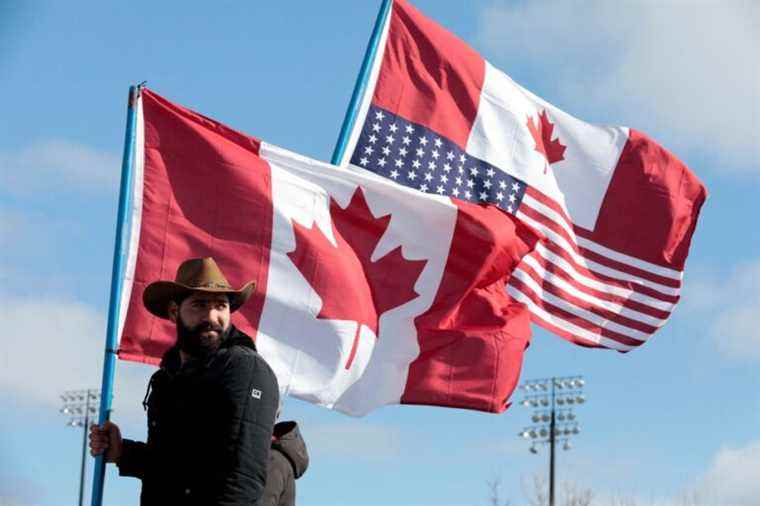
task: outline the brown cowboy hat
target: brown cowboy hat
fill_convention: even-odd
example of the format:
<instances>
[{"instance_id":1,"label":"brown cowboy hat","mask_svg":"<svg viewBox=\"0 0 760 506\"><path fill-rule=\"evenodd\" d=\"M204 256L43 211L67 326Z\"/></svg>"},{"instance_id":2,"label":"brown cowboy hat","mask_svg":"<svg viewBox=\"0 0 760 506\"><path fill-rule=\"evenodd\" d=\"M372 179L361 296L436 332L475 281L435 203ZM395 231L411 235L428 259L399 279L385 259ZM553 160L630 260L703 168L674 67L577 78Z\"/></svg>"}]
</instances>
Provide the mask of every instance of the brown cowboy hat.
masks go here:
<instances>
[{"instance_id":1,"label":"brown cowboy hat","mask_svg":"<svg viewBox=\"0 0 760 506\"><path fill-rule=\"evenodd\" d=\"M230 312L236 311L249 299L256 285L252 280L237 290L231 286L212 257L191 259L184 261L179 267L174 281L156 281L147 286L143 294L143 301L146 308L153 314L161 318L169 319L168 310L169 302L180 300L194 291L213 293L222 293L229 296Z\"/></svg>"}]
</instances>

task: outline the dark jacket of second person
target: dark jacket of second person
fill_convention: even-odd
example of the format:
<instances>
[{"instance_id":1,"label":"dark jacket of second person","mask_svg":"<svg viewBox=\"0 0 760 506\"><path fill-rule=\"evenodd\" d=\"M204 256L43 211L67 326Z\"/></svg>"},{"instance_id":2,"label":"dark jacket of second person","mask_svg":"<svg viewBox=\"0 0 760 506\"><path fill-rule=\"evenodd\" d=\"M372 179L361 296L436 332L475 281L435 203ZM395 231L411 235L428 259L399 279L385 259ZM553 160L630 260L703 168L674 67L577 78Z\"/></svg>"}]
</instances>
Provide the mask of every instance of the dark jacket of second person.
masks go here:
<instances>
[{"instance_id":1,"label":"dark jacket of second person","mask_svg":"<svg viewBox=\"0 0 760 506\"><path fill-rule=\"evenodd\" d=\"M300 433L297 423L292 420L275 424L270 453L267 480L261 506L295 506L296 489L295 480L301 477L308 467L309 459L305 443Z\"/></svg>"}]
</instances>

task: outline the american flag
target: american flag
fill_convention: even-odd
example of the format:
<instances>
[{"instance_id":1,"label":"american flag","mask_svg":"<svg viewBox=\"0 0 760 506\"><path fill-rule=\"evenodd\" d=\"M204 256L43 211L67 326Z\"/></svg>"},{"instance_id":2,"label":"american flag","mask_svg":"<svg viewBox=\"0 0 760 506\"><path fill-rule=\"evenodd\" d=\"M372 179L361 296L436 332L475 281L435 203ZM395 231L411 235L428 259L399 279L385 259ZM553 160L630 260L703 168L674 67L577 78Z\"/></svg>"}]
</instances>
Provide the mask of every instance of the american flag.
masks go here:
<instances>
[{"instance_id":1,"label":"american flag","mask_svg":"<svg viewBox=\"0 0 760 506\"><path fill-rule=\"evenodd\" d=\"M449 140L424 127L371 104L351 159L351 163L420 191L483 204L495 205L526 223L543 235L535 250L524 258L509 280L508 293L528 307L536 323L581 345L608 348L626 352L642 344L666 322L679 297L683 272L650 263L616 251L590 240L590 233L574 225L560 204L501 169L469 155Z\"/></svg>"}]
</instances>

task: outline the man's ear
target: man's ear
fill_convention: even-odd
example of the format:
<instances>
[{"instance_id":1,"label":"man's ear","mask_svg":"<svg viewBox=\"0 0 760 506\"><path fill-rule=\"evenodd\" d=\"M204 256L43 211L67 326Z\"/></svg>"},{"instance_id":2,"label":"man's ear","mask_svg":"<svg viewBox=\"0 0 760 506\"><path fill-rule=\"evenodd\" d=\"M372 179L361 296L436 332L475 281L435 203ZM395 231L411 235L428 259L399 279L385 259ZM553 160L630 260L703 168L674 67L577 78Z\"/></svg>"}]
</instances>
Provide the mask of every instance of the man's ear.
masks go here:
<instances>
[{"instance_id":1,"label":"man's ear","mask_svg":"<svg viewBox=\"0 0 760 506\"><path fill-rule=\"evenodd\" d=\"M167 310L168 316L171 321L176 323L179 309L179 307L177 303L173 301L170 301Z\"/></svg>"}]
</instances>

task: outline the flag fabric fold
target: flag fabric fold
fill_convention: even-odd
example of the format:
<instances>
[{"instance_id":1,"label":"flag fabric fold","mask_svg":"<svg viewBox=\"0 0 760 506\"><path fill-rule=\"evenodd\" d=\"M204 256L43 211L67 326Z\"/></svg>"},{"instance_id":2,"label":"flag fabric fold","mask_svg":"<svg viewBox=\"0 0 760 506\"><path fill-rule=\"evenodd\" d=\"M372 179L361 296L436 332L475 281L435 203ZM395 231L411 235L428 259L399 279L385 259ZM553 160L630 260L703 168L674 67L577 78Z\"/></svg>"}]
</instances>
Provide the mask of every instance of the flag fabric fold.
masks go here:
<instances>
[{"instance_id":1,"label":"flag fabric fold","mask_svg":"<svg viewBox=\"0 0 760 506\"><path fill-rule=\"evenodd\" d=\"M628 351L642 344L667 321L680 297L684 266L701 207L707 195L704 185L681 161L645 134L625 127L594 125L580 121L524 89L449 32L419 12L405 0L394 0L382 32L380 48L369 74L368 86L340 165L365 169L423 193L446 196L458 201L499 207L542 236L534 251L525 256L508 279L508 295L527 306L535 323L578 345Z\"/></svg>"},{"instance_id":2,"label":"flag fabric fold","mask_svg":"<svg viewBox=\"0 0 760 506\"><path fill-rule=\"evenodd\" d=\"M172 103L146 88L139 98L134 206L119 348L122 359L156 364L175 339L173 324L152 316L141 304L145 286L158 279L173 279L179 263L190 257L213 256L234 286L253 279L258 287L249 302L233 315L233 323L255 339L258 349L277 374L281 392L356 416L386 404L403 403L438 405L499 412L504 410L518 379L524 350L530 337L529 318L524 306L507 296L505 280L520 260L534 248L539 235L503 210L426 194L400 186L370 172L342 169L298 155L236 131L216 121Z\"/></svg>"}]
</instances>

